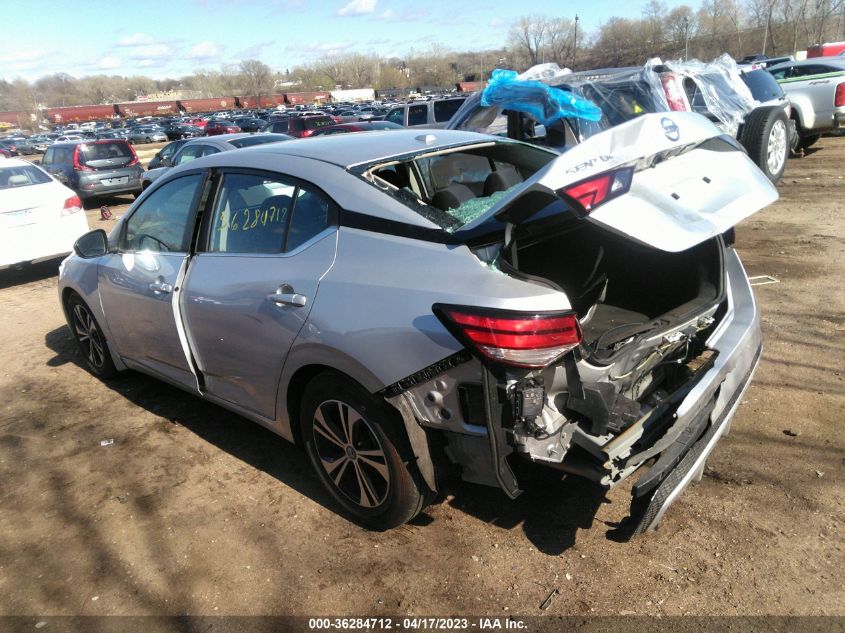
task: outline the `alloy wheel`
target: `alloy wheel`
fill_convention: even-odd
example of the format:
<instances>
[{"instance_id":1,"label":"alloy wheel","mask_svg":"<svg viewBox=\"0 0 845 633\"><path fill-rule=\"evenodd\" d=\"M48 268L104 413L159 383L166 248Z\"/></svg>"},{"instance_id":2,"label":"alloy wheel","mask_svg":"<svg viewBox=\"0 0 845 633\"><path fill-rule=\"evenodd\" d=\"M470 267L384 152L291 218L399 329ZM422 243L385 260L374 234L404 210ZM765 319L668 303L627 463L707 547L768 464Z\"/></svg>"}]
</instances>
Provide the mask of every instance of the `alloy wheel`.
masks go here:
<instances>
[{"instance_id":1,"label":"alloy wheel","mask_svg":"<svg viewBox=\"0 0 845 633\"><path fill-rule=\"evenodd\" d=\"M786 124L781 120L776 120L772 126L769 136L768 142L767 163L770 173L775 174L779 173L786 158L787 138Z\"/></svg>"},{"instance_id":2,"label":"alloy wheel","mask_svg":"<svg viewBox=\"0 0 845 633\"><path fill-rule=\"evenodd\" d=\"M373 509L385 503L390 487L390 473L384 448L373 428L360 413L345 403L333 399L322 403L315 411L313 423L314 446L322 467L336 489L353 502L363 508Z\"/></svg>"},{"instance_id":3,"label":"alloy wheel","mask_svg":"<svg viewBox=\"0 0 845 633\"><path fill-rule=\"evenodd\" d=\"M76 303L72 309L74 333L89 363L95 368L100 369L104 367L105 359L105 345L103 337L92 315L84 305Z\"/></svg>"}]
</instances>

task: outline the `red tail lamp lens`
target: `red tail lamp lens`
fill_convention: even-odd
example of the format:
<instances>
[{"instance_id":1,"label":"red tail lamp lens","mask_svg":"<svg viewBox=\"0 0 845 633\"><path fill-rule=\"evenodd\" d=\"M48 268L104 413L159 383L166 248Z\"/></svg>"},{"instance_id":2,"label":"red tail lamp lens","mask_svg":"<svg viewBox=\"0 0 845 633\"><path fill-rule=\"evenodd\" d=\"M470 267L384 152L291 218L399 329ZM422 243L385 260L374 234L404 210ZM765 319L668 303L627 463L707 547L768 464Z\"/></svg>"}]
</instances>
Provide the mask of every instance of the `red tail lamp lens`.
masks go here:
<instances>
[{"instance_id":1,"label":"red tail lamp lens","mask_svg":"<svg viewBox=\"0 0 845 633\"><path fill-rule=\"evenodd\" d=\"M536 314L489 310L450 306L434 306L435 312L447 328L460 340L486 359L507 365L529 368L544 368L567 352L578 346L582 339L580 324L574 313Z\"/></svg>"}]
</instances>

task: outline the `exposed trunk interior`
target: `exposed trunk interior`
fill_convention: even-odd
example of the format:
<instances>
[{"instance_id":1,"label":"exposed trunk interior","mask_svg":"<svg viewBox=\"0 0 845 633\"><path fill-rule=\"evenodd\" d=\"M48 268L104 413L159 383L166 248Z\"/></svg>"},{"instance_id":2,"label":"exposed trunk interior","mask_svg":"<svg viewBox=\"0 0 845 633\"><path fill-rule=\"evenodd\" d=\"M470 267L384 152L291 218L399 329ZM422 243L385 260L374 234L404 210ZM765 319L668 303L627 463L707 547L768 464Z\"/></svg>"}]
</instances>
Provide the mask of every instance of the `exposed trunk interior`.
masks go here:
<instances>
[{"instance_id":1,"label":"exposed trunk interior","mask_svg":"<svg viewBox=\"0 0 845 633\"><path fill-rule=\"evenodd\" d=\"M717 237L682 252L670 253L639 244L586 221L574 219L561 223L559 218L554 226L542 223L517 228L511 249L502 256L508 267L512 266L521 274L549 281L566 293L582 321L585 343L600 357L612 352L623 341L641 332L664 328L705 310L721 296L721 253Z\"/></svg>"}]
</instances>

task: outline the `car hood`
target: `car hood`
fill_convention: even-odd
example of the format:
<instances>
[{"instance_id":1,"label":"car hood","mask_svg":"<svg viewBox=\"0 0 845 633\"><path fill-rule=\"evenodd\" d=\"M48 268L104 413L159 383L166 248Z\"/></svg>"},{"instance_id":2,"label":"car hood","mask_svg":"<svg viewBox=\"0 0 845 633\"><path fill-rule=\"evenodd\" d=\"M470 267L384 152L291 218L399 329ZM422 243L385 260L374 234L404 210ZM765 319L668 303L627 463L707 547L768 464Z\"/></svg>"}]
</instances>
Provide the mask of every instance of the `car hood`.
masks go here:
<instances>
[{"instance_id":1,"label":"car hood","mask_svg":"<svg viewBox=\"0 0 845 633\"><path fill-rule=\"evenodd\" d=\"M676 112L647 114L595 135L556 158L455 234L456 240L484 232L484 224L503 223L513 226L528 221L554 199L564 200L568 212L581 212L585 219L652 247L671 252L679 252L722 233L777 199L777 190L734 140L725 136L710 121L695 113ZM590 210L582 209L565 190L601 175L620 170L632 170L629 189Z\"/></svg>"}]
</instances>

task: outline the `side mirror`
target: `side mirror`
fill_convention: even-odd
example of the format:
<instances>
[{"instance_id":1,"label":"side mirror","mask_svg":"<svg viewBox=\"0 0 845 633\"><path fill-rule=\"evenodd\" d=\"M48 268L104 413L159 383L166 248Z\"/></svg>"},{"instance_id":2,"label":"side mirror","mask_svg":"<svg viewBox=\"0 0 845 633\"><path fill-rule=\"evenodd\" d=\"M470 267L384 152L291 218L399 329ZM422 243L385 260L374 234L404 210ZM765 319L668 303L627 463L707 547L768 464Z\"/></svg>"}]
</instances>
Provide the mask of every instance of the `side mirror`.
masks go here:
<instances>
[{"instance_id":1,"label":"side mirror","mask_svg":"<svg viewBox=\"0 0 845 633\"><path fill-rule=\"evenodd\" d=\"M74 244L74 252L79 256L86 259L94 258L106 254L108 246L106 232L102 229L97 229L81 236Z\"/></svg>"},{"instance_id":2,"label":"side mirror","mask_svg":"<svg viewBox=\"0 0 845 633\"><path fill-rule=\"evenodd\" d=\"M35 165L41 165L42 162L41 159L32 159L30 162Z\"/></svg>"}]
</instances>

